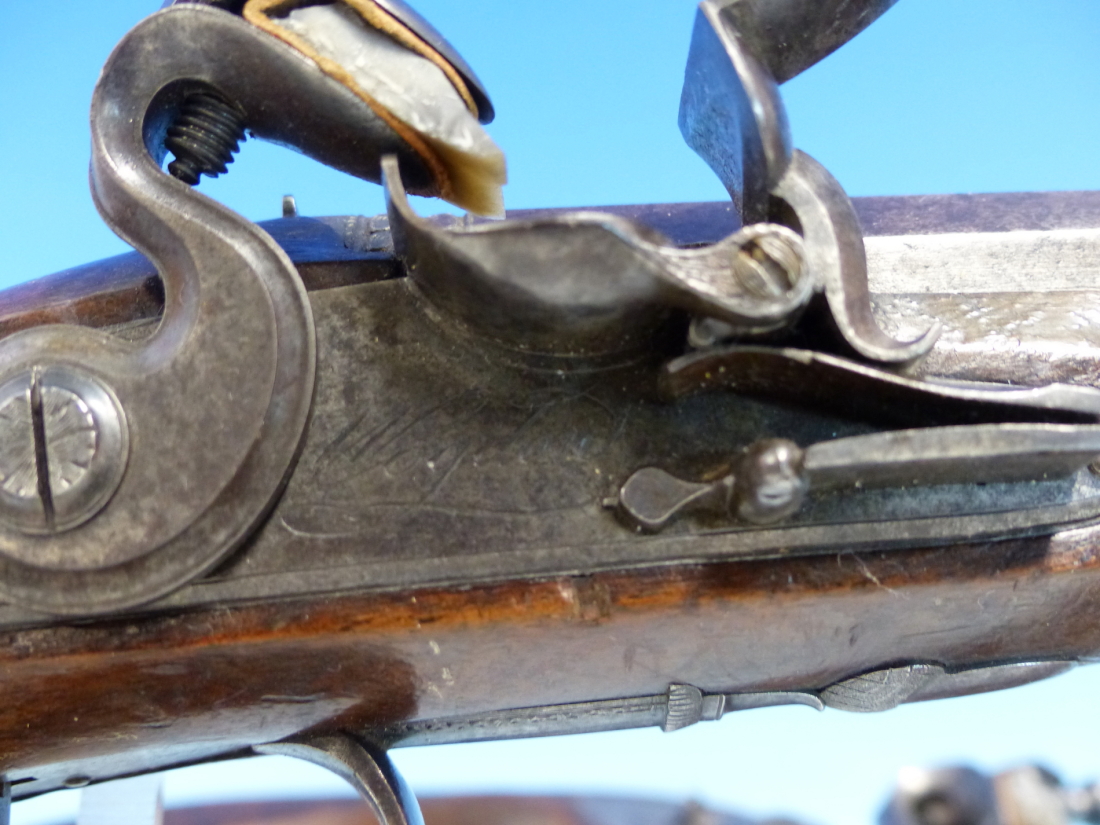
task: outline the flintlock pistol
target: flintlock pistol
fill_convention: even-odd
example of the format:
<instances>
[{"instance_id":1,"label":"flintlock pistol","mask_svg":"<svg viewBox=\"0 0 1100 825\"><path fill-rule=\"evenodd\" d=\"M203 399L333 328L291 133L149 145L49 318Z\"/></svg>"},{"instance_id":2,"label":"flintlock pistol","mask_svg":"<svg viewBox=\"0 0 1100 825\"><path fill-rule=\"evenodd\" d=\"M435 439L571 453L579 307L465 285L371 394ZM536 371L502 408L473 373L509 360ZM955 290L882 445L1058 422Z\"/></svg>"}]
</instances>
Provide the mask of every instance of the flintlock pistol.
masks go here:
<instances>
[{"instance_id":1,"label":"flintlock pistol","mask_svg":"<svg viewBox=\"0 0 1100 825\"><path fill-rule=\"evenodd\" d=\"M399 0L216 0L172 3L131 30L108 59L92 100L92 194L105 222L139 250L8 291L0 324L0 597L3 777L11 798L257 752L295 755L329 767L356 785L386 825L419 821L418 808L385 755L395 747L655 726L671 731L741 709L790 704L861 712L1024 684L1087 662L1100 647L1098 336L1089 262L1096 252L1100 197L1090 194L852 199L822 165L794 148L778 86L833 51L888 9L893 0L704 0L697 12L679 118L683 135L729 189L730 203L510 213L506 219L420 217L406 194L436 195L485 216L501 215L504 156L481 127L494 113L478 77L439 33ZM256 226L191 188L201 176L222 173L246 130L386 188L387 216L285 218Z\"/></svg>"}]
</instances>

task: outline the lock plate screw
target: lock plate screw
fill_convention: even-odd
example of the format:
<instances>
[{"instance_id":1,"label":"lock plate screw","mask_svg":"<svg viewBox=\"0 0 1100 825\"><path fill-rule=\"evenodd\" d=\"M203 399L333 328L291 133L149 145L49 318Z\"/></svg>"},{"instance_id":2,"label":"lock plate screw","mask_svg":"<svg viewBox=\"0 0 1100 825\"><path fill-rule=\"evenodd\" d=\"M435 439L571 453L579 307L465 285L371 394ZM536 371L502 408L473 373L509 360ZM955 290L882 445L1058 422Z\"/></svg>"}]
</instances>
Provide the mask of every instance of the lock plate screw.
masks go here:
<instances>
[{"instance_id":1,"label":"lock plate screw","mask_svg":"<svg viewBox=\"0 0 1100 825\"><path fill-rule=\"evenodd\" d=\"M0 385L0 521L27 534L50 534L65 531L86 522L104 507L122 479L128 448L128 436L121 406L114 396L99 380L66 365L27 370Z\"/></svg>"}]
</instances>

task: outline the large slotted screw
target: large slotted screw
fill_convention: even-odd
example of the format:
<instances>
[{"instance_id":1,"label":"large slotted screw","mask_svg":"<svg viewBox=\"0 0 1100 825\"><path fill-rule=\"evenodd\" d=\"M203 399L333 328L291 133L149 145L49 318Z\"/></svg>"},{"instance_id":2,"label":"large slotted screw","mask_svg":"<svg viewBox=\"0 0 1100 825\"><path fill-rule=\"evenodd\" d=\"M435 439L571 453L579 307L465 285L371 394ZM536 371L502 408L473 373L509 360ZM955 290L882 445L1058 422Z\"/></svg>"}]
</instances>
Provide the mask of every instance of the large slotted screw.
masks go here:
<instances>
[{"instance_id":1,"label":"large slotted screw","mask_svg":"<svg viewBox=\"0 0 1100 825\"><path fill-rule=\"evenodd\" d=\"M86 522L104 507L122 479L128 451L128 437L123 411L111 392L98 380L69 367L55 366L47 368L36 368L20 374L0 385L0 521L28 534L48 534L67 530Z\"/></svg>"}]
</instances>

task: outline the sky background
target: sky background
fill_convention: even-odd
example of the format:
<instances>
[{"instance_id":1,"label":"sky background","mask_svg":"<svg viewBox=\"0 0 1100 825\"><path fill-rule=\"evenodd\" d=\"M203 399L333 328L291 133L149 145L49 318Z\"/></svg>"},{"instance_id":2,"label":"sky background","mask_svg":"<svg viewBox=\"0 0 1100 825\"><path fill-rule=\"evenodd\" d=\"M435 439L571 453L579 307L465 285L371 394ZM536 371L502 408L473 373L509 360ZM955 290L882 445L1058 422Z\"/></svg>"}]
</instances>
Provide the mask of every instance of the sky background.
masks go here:
<instances>
[{"instance_id":1,"label":"sky background","mask_svg":"<svg viewBox=\"0 0 1100 825\"><path fill-rule=\"evenodd\" d=\"M845 48L783 87L795 144L821 161L853 195L1100 189L1100 2L1089 0L905 0ZM1100 777L1099 666L1013 692L907 707L884 715L861 716L796 708L753 711L669 735L653 731L402 751L394 759L420 794L507 791L628 793L702 802L760 816L787 814L818 825L870 825L901 766L968 763L990 771L1038 759L1074 782ZM418 0L416 7L450 39L487 84L499 116L488 129L508 155L511 181L504 195L510 208L715 200L727 197L714 175L681 141L675 120L695 5L687 0L615 1ZM156 0L96 2L0 0L0 285L12 284L127 250L95 214L87 189L88 107L99 69L116 41L157 5ZM384 210L379 187L335 173L283 149L249 141L227 176L200 188L255 221L279 216L282 195L295 194L302 214L375 214ZM178 772L165 779L168 804L302 794L348 793L340 782L317 769L282 760L253 760L231 769L221 765ZM16 825L61 821L76 809L76 791L16 805ZM416 201L420 212L440 211L440 204Z\"/></svg>"}]
</instances>

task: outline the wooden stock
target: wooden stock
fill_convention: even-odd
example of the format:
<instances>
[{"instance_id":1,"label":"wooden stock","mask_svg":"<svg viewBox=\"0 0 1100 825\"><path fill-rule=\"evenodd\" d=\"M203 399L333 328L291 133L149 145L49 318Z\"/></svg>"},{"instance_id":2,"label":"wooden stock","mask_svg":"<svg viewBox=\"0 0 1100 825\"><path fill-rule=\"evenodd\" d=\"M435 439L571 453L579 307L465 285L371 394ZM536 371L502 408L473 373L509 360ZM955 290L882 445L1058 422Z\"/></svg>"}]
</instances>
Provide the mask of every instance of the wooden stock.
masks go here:
<instances>
[{"instance_id":1,"label":"wooden stock","mask_svg":"<svg viewBox=\"0 0 1100 825\"><path fill-rule=\"evenodd\" d=\"M950 665L1036 658L1092 656L1100 647L1100 569L1098 527L1038 539L878 553L687 566L397 594L351 595L6 633L0 652L0 767L17 782L34 776L25 791L93 771L109 755L112 766L140 770L242 752L249 746L309 729L362 729L404 718L449 716L494 709L659 693L676 680L714 691L818 688L849 675L897 661L937 661Z\"/></svg>"}]
</instances>

